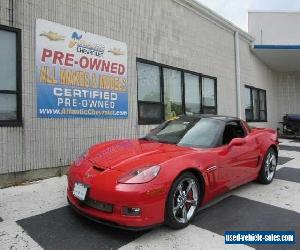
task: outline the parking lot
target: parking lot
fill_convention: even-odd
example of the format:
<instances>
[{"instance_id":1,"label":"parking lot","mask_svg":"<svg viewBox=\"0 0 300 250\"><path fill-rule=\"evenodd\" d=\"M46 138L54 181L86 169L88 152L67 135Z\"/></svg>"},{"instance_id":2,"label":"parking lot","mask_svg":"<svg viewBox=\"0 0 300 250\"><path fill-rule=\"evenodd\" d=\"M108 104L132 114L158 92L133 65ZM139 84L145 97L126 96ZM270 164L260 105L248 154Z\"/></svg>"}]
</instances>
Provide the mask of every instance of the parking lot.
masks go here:
<instances>
[{"instance_id":1,"label":"parking lot","mask_svg":"<svg viewBox=\"0 0 300 250\"><path fill-rule=\"evenodd\" d=\"M200 211L190 226L182 230L175 231L163 226L143 232L133 232L110 228L87 220L75 214L67 204L66 197L66 176L52 178L23 185L4 189L0 189L0 249L145 249L300 249L299 237L300 233L300 142L281 139L279 159L279 164L274 182L270 185L261 185L254 182L243 186L222 197L208 207ZM224 245L224 231L236 231L243 230L296 231L296 245Z\"/></svg>"}]
</instances>

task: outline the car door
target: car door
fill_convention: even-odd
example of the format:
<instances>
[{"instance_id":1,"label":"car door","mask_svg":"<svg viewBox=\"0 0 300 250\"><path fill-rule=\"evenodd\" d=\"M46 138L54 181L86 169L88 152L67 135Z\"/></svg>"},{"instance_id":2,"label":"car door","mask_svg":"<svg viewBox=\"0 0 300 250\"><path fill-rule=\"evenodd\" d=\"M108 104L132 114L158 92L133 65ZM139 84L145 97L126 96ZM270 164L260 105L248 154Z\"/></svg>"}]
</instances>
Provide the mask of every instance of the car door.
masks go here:
<instances>
[{"instance_id":1,"label":"car door","mask_svg":"<svg viewBox=\"0 0 300 250\"><path fill-rule=\"evenodd\" d=\"M227 179L227 185L229 189L231 189L243 183L250 178L253 174L257 166L258 162L259 149L255 139L248 135L239 121L230 121L232 122L227 122L223 133L223 138L221 150L219 156L221 170L221 174L226 181Z\"/></svg>"}]
</instances>

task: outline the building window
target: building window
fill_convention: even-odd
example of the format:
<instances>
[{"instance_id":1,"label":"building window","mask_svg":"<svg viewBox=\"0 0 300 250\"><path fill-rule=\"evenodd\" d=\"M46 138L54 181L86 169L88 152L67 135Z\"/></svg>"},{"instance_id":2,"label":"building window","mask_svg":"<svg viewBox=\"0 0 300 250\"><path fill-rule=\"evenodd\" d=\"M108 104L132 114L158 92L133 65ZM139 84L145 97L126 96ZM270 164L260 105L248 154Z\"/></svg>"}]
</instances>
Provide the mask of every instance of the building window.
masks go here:
<instances>
[{"instance_id":1,"label":"building window","mask_svg":"<svg viewBox=\"0 0 300 250\"><path fill-rule=\"evenodd\" d=\"M138 118L139 124L157 124L182 114L190 115L202 113L211 114L217 114L216 83L216 78L204 76L198 73L188 71L148 61L141 59L137 59L138 100Z\"/></svg>"},{"instance_id":2,"label":"building window","mask_svg":"<svg viewBox=\"0 0 300 250\"><path fill-rule=\"evenodd\" d=\"M179 115L183 114L182 92L181 81L181 73L180 71L167 68L163 68L164 90L164 109L165 113L164 117L167 121L168 120Z\"/></svg>"},{"instance_id":3,"label":"building window","mask_svg":"<svg viewBox=\"0 0 300 250\"><path fill-rule=\"evenodd\" d=\"M251 122L266 122L267 120L266 99L266 91L261 89L256 88L249 86L245 86L245 111L246 121Z\"/></svg>"},{"instance_id":4,"label":"building window","mask_svg":"<svg viewBox=\"0 0 300 250\"><path fill-rule=\"evenodd\" d=\"M203 113L206 114L215 114L216 112L216 82L215 80L211 78L203 77L202 80L202 89L203 97L202 95L203 107Z\"/></svg>"},{"instance_id":5,"label":"building window","mask_svg":"<svg viewBox=\"0 0 300 250\"><path fill-rule=\"evenodd\" d=\"M186 73L184 73L185 91L185 111L187 115L192 114L196 114L201 113L201 84L199 84L199 76L194 74Z\"/></svg>"},{"instance_id":6,"label":"building window","mask_svg":"<svg viewBox=\"0 0 300 250\"><path fill-rule=\"evenodd\" d=\"M16 126L21 125L21 43L20 30L18 29L0 25L0 90L0 126Z\"/></svg>"}]
</instances>

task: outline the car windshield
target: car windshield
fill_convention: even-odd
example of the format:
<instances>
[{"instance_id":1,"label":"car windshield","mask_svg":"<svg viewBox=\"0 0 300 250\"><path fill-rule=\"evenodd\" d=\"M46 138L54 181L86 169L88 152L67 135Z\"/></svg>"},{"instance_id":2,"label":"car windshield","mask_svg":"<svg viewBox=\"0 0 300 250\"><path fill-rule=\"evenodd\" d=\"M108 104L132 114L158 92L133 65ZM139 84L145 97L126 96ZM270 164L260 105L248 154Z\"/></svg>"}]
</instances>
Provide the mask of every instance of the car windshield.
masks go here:
<instances>
[{"instance_id":1,"label":"car windshield","mask_svg":"<svg viewBox=\"0 0 300 250\"><path fill-rule=\"evenodd\" d=\"M144 139L148 140L152 140L164 143L168 143L175 144L182 146L195 147L205 147L203 148L212 147L215 145L224 126L223 122L216 119L206 118L180 117L180 118L165 122L156 128L150 131L150 132Z\"/></svg>"}]
</instances>

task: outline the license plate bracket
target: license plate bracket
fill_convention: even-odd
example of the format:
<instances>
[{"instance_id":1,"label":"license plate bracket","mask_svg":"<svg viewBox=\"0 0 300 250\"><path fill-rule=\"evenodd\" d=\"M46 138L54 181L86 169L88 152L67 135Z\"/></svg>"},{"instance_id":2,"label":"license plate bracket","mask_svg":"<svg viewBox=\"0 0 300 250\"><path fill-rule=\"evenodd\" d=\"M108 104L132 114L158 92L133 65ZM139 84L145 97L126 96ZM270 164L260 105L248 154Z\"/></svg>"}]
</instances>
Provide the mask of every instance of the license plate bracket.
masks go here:
<instances>
[{"instance_id":1,"label":"license plate bracket","mask_svg":"<svg viewBox=\"0 0 300 250\"><path fill-rule=\"evenodd\" d=\"M84 201L85 200L88 189L88 185L87 187L85 184L78 182L77 181L74 185L73 191L73 195L78 199L81 201Z\"/></svg>"}]
</instances>

